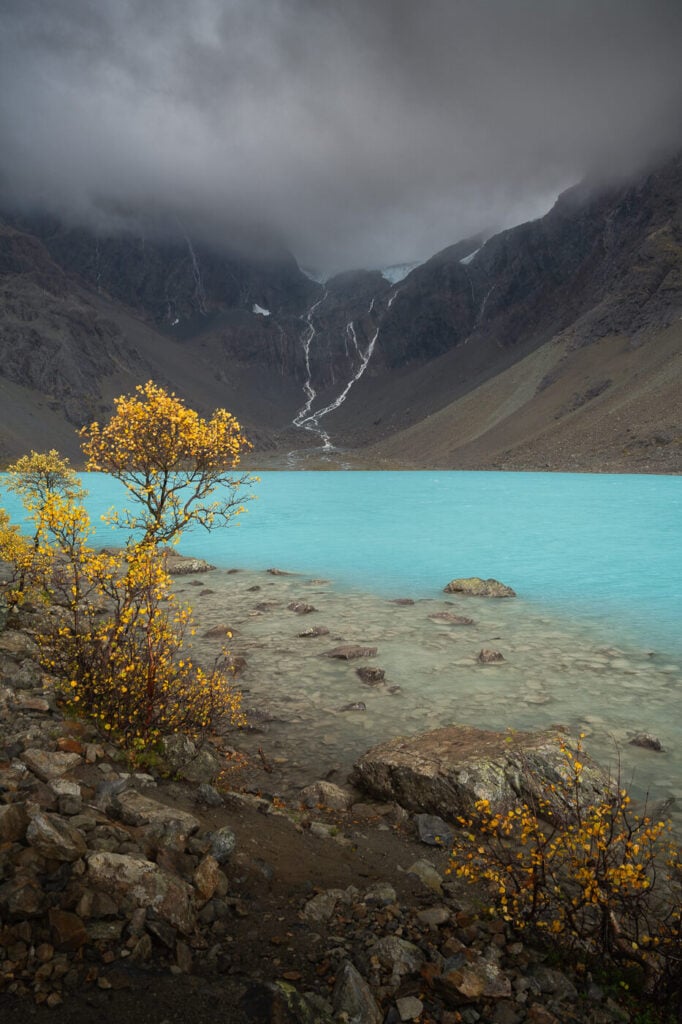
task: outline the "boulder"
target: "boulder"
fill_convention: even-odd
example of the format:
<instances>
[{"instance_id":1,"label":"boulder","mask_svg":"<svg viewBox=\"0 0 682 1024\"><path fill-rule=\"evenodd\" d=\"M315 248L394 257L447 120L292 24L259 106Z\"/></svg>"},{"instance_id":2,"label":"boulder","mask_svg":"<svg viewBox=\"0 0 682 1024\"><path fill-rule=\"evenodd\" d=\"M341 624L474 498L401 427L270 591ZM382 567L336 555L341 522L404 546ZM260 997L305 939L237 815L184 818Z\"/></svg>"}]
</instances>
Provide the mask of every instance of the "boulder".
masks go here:
<instances>
[{"instance_id":1,"label":"boulder","mask_svg":"<svg viewBox=\"0 0 682 1024\"><path fill-rule=\"evenodd\" d=\"M170 551L166 555L165 567L169 574L175 576L181 576L205 572L215 570L214 566L203 559L183 556L174 551Z\"/></svg>"},{"instance_id":2,"label":"boulder","mask_svg":"<svg viewBox=\"0 0 682 1024\"><path fill-rule=\"evenodd\" d=\"M38 812L33 817L28 826L26 833L27 842L43 856L48 859L71 862L77 860L86 853L87 846L82 834L79 830L57 815Z\"/></svg>"},{"instance_id":3,"label":"boulder","mask_svg":"<svg viewBox=\"0 0 682 1024\"><path fill-rule=\"evenodd\" d=\"M29 821L24 803L15 803L13 804L4 804L0 805L0 844L9 843L20 841L24 838Z\"/></svg>"},{"instance_id":4,"label":"boulder","mask_svg":"<svg viewBox=\"0 0 682 1024\"><path fill-rule=\"evenodd\" d=\"M485 580L477 577L454 579L444 587L444 592L461 594L467 596L499 598L515 597L516 593L512 588L491 578Z\"/></svg>"},{"instance_id":5,"label":"boulder","mask_svg":"<svg viewBox=\"0 0 682 1024\"><path fill-rule=\"evenodd\" d=\"M409 737L399 737L373 747L356 762L350 781L376 798L395 801L412 811L432 813L452 822L470 814L478 800L488 800L493 813L505 812L522 801L534 803L543 800L542 816L562 820L572 816L572 771L563 747L571 748L570 738L556 729L530 733L493 732L468 726L453 725ZM585 755L581 753L582 773L578 791L581 802L587 804L599 802L612 793L612 788L607 775Z\"/></svg>"},{"instance_id":6,"label":"boulder","mask_svg":"<svg viewBox=\"0 0 682 1024\"><path fill-rule=\"evenodd\" d=\"M384 1016L379 1007L367 983L350 961L344 961L337 974L332 999L334 1009L337 1019L344 1019L362 1024L381 1024ZM341 1017L344 1013L345 1018Z\"/></svg>"},{"instance_id":7,"label":"boulder","mask_svg":"<svg viewBox=\"0 0 682 1024\"><path fill-rule=\"evenodd\" d=\"M91 888L105 891L125 907L138 907L151 908L165 921L185 934L191 933L195 924L195 911L191 887L179 878L160 869L155 863L127 855L103 852L89 854L85 882Z\"/></svg>"},{"instance_id":8,"label":"boulder","mask_svg":"<svg viewBox=\"0 0 682 1024\"><path fill-rule=\"evenodd\" d=\"M61 751L48 751L32 748L24 751L22 755L22 760L33 773L41 780L47 782L65 774L83 761L79 754Z\"/></svg>"},{"instance_id":9,"label":"boulder","mask_svg":"<svg viewBox=\"0 0 682 1024\"><path fill-rule=\"evenodd\" d=\"M319 805L330 809L344 811L349 809L353 803L355 797L347 790L329 781L320 780L305 787L300 794L301 803L305 806L311 808Z\"/></svg>"},{"instance_id":10,"label":"boulder","mask_svg":"<svg viewBox=\"0 0 682 1024\"><path fill-rule=\"evenodd\" d=\"M169 807L131 790L127 790L113 797L112 806L117 816L126 824L133 826L145 826L153 828L156 834L162 835L173 841L181 841L198 830L200 822L194 815L178 809Z\"/></svg>"}]
</instances>

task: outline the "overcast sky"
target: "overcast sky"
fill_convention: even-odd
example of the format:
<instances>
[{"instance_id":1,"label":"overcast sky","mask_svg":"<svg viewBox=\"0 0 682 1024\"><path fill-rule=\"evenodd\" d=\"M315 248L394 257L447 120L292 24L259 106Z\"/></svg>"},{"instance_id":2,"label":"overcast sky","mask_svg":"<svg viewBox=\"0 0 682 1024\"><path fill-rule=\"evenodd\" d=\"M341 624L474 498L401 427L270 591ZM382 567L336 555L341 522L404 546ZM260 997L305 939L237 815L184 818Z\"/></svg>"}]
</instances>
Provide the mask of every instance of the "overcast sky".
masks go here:
<instances>
[{"instance_id":1,"label":"overcast sky","mask_svg":"<svg viewBox=\"0 0 682 1024\"><path fill-rule=\"evenodd\" d=\"M682 2L676 0L133 0L3 0L0 9L0 193L5 201L41 202L59 213L100 223L141 210L174 213L192 232L227 233L236 219L281 232L300 261L326 270L423 258L470 233L509 225L544 213L560 190L591 172L612 175L659 156L682 142Z\"/></svg>"}]
</instances>

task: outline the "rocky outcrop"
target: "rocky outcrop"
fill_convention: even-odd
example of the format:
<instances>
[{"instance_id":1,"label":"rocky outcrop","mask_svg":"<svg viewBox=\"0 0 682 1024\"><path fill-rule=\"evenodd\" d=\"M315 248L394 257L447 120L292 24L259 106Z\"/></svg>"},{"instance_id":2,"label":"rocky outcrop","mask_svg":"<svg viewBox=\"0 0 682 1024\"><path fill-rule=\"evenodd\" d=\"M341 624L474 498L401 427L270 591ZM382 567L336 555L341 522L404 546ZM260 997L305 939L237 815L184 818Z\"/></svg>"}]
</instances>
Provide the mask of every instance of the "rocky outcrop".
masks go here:
<instances>
[{"instance_id":1,"label":"rocky outcrop","mask_svg":"<svg viewBox=\"0 0 682 1024\"><path fill-rule=\"evenodd\" d=\"M555 730L532 733L501 733L454 725L409 737L397 738L373 747L356 762L351 777L353 784L382 800L394 800L407 809L435 814L451 822L472 812L477 801L487 799L493 812L505 812L522 800L537 806L540 815L562 821L573 814L573 775L564 750L572 745L569 737ZM585 803L600 801L612 791L609 780L599 767L582 756L583 769L579 789L579 799Z\"/></svg>"}]
</instances>

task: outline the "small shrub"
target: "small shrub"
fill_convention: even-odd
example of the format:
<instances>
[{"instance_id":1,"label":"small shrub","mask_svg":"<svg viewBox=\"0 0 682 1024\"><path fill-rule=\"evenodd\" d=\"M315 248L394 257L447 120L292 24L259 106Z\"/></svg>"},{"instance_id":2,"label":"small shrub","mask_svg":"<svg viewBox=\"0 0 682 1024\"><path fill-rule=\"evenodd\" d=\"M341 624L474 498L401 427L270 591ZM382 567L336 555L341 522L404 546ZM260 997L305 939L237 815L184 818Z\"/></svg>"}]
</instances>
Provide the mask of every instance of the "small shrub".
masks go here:
<instances>
[{"instance_id":1,"label":"small shrub","mask_svg":"<svg viewBox=\"0 0 682 1024\"><path fill-rule=\"evenodd\" d=\"M493 813L487 800L477 801L475 815L458 820L461 827L452 850L451 871L473 883L486 883L492 896L491 910L499 913L519 931L531 927L550 935L565 949L587 956L638 967L648 990L676 992L682 979L680 876L679 850L672 841L669 822L634 813L627 791L619 788L613 798L586 807L579 793L584 757L581 741L574 750L562 744L569 775L562 795L570 812L562 822L552 821L547 804L540 800L535 807L524 802L504 813Z\"/></svg>"}]
</instances>

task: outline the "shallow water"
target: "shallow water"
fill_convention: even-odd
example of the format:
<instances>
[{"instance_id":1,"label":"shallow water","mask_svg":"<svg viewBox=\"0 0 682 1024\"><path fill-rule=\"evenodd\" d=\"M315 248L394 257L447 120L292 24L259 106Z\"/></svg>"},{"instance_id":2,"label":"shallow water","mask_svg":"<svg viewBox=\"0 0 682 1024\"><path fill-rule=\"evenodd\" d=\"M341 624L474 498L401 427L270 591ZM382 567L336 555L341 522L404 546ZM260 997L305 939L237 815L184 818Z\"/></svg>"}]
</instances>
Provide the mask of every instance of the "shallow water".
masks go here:
<instances>
[{"instance_id":1,"label":"shallow water","mask_svg":"<svg viewBox=\"0 0 682 1024\"><path fill-rule=\"evenodd\" d=\"M682 724L678 715L680 662L634 649L605 644L595 633L541 613L523 600L488 600L444 595L402 606L375 595L335 589L334 585L301 576L272 576L267 573L217 571L178 581L177 590L193 607L198 625L196 645L201 656L209 662L219 653L220 641L203 639L200 634L220 624L235 631L230 649L247 657L248 668L239 681L255 732L237 737L234 745L262 751L276 766L276 774L267 782L287 795L300 785L325 775L342 782L355 759L375 742L456 722L497 729L530 729L559 723L586 734L587 750L641 797L650 789L652 800L682 799ZM349 662L326 658L324 652L343 642L377 646L377 656ZM641 730L660 737L666 752L657 753L629 745L630 736ZM374 665L386 670L386 686L368 687L355 674L360 665ZM475 626L450 625L428 619L432 613L446 610L475 619ZM505 660L501 664L481 665L476 659L483 646L501 651ZM298 634L312 625L328 626L330 635L303 639ZM302 616L286 608L293 600L310 603L318 610ZM343 706L362 701L367 710L342 711Z\"/></svg>"},{"instance_id":2,"label":"shallow water","mask_svg":"<svg viewBox=\"0 0 682 1024\"><path fill-rule=\"evenodd\" d=\"M674 477L520 473L394 472L284 472L264 474L247 512L235 527L208 535L201 531L184 535L180 550L208 559L224 570L177 585L193 601L202 631L223 623L239 630L232 647L249 658L243 684L263 731L239 740L279 761L280 785L291 787L334 771L339 779L357 756L376 741L456 721L484 727L524 729L559 723L587 732L590 751L605 765L622 765L623 780L641 794L649 787L657 800L682 796L682 717L680 713L682 574L682 478ZM342 640L377 645L376 663L400 693L367 687L356 676L357 663L335 662L320 655ZM499 601L446 597L441 589L453 576L494 576L518 590L518 599ZM123 488L100 474L84 474L94 520L111 505L123 505ZM447 609L476 618L475 627L450 626L428 620L430 612ZM628 739L639 730L659 737L666 751L660 754L630 746ZM499 665L479 665L475 659L483 646L499 649L506 659ZM296 633L316 622L330 627L330 637L300 640ZM285 608L293 600L308 600L320 611L300 617ZM270 565L310 575L273 577L263 571ZM100 524L95 542L109 544L122 541ZM211 661L220 644L202 640L201 655ZM338 711L344 704L364 701L366 711ZM417 600L405 608L389 601L402 596ZM254 607L262 601L275 602L267 612ZM331 584L311 583L313 577L331 578ZM17 514L11 496L1 502ZM273 721L262 721L265 704Z\"/></svg>"}]
</instances>

